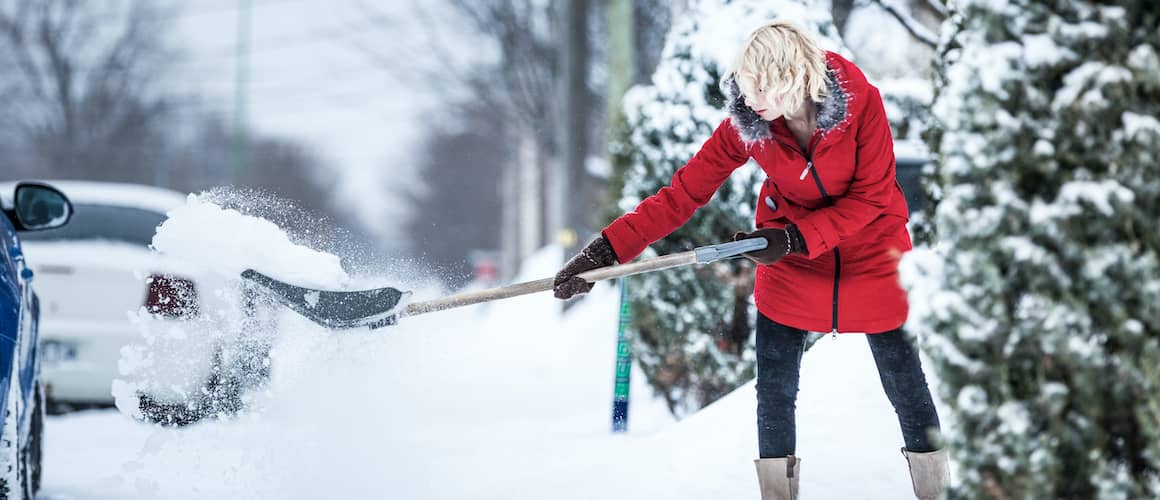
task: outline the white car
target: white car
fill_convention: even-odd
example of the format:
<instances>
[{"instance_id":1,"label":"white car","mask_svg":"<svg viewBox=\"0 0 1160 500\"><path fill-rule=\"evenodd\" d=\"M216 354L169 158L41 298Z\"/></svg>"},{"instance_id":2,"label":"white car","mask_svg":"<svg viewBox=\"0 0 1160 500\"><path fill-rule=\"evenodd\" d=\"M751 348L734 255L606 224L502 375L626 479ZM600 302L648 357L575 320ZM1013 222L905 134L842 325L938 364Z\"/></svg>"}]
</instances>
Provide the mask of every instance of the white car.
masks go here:
<instances>
[{"instance_id":1,"label":"white car","mask_svg":"<svg viewBox=\"0 0 1160 500\"><path fill-rule=\"evenodd\" d=\"M41 333L42 369L50 408L61 409L78 405L110 405L115 400L111 389L114 379L125 378L122 369L134 372L142 416L154 421L182 424L239 407L241 389L268 376L268 341L242 338L238 335L253 319L254 298L244 293L239 282L205 272L149 249L157 227L165 221L167 212L185 203L186 195L174 191L141 185L72 181L52 181L73 203L76 212L70 224L59 229L29 234L24 243L28 261L36 273L42 306ZM126 369L124 357L138 361ZM239 340L250 344L238 354Z\"/></svg>"}]
</instances>

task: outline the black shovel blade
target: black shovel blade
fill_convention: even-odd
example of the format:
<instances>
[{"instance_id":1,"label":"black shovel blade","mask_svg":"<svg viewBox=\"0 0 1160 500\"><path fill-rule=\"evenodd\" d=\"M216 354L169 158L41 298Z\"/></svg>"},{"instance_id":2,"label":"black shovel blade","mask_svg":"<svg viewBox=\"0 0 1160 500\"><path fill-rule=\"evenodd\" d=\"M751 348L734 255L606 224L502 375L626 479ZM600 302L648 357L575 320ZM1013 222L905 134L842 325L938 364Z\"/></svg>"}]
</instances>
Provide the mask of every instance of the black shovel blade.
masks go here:
<instances>
[{"instance_id":1,"label":"black shovel blade","mask_svg":"<svg viewBox=\"0 0 1160 500\"><path fill-rule=\"evenodd\" d=\"M275 279L248 268L241 274L242 278L259 285L278 301L303 316L327 328L340 329L363 327L375 328L395 324L397 308L401 299L410 293L388 287L357 291L337 291L319 290L296 286Z\"/></svg>"}]
</instances>

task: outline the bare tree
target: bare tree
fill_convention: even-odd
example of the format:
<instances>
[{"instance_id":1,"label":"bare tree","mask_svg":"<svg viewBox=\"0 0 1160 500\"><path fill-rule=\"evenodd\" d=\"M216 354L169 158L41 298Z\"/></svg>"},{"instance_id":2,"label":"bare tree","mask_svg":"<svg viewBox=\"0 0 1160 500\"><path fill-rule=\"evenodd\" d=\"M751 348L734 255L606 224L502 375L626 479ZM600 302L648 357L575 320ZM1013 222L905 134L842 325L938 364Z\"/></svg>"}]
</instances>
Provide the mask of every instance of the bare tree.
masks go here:
<instances>
[{"instance_id":1,"label":"bare tree","mask_svg":"<svg viewBox=\"0 0 1160 500\"><path fill-rule=\"evenodd\" d=\"M672 0L635 0L631 3L633 7L634 63L634 83L647 83L651 81L652 73L660 61L666 37L673 19Z\"/></svg>"},{"instance_id":2,"label":"bare tree","mask_svg":"<svg viewBox=\"0 0 1160 500\"><path fill-rule=\"evenodd\" d=\"M416 206L434 207L451 198L468 213L496 215L495 202L500 200L503 270L508 273L526 252L554 239L550 215L543 196L553 186L551 177L562 173L554 167L562 143L571 142L591 157L604 152L606 117L601 112L589 112L587 119L561 120L564 101L561 90L564 0L445 0L441 2L415 2L405 18L368 0L363 2L364 14L392 35L392 44L355 48L415 91L432 92L449 97L437 117L447 112L465 130L434 130L428 148L431 158L425 169L478 168L474 159L503 159L502 171L472 180L480 183L464 200L454 184L432 175L421 175L427 185L406 194ZM587 36L583 39L589 62L581 69L579 91L584 92L588 110L603 110L607 79L605 2L587 1ZM657 62L670 19L669 0L639 0L634 2L636 47L635 82L647 81ZM461 250L460 267L469 248L495 248L495 227L487 234L477 233L469 245L459 237L470 232L448 233L435 226L429 211L420 211L411 227L424 246L450 249L426 257L453 268L454 250ZM579 192L573 181L567 194L572 216L564 215L570 225L596 222L599 183L585 178L589 193ZM493 53L491 60L464 62L464 53ZM402 66L399 59L424 61L426 67ZM565 137L565 133L581 130L587 133ZM475 43L466 51L464 37ZM480 50L482 44L495 51Z\"/></svg>"},{"instance_id":3,"label":"bare tree","mask_svg":"<svg viewBox=\"0 0 1160 500\"><path fill-rule=\"evenodd\" d=\"M253 134L249 167L242 178L233 178L234 130L220 114L209 109L194 95L178 95L168 77L169 66L180 55L167 38L178 11L166 0L0 0L0 60L8 70L0 75L0 108L6 119L0 122L0 153L4 159L2 174L15 177L70 178L144 183L195 193L227 184L261 190L291 201L260 214L283 225L304 224L326 225L299 232L303 234L324 235L337 224L352 227L358 223L333 202L334 180L327 165L308 147L296 141ZM360 240L362 232L349 233L341 238L321 238L310 242L316 247ZM287 216L298 213L293 205L312 217ZM376 246L364 240L358 244L365 248Z\"/></svg>"},{"instance_id":4,"label":"bare tree","mask_svg":"<svg viewBox=\"0 0 1160 500\"><path fill-rule=\"evenodd\" d=\"M458 114L464 117L468 125L461 130L437 131L427 138L426 157L421 164L420 177L426 180L425 185L399 193L413 209L405 227L411 254L427 267L434 269L437 277L449 286L457 287L467 282L472 276L468 253L475 250L494 251L500 249L502 204L498 182L513 155L509 148L494 139L502 134L490 113L479 107L464 106Z\"/></svg>"},{"instance_id":5,"label":"bare tree","mask_svg":"<svg viewBox=\"0 0 1160 500\"><path fill-rule=\"evenodd\" d=\"M855 0L832 0L831 5L831 13L835 25L844 38L846 35L846 28L849 17L855 6Z\"/></svg>"},{"instance_id":6,"label":"bare tree","mask_svg":"<svg viewBox=\"0 0 1160 500\"><path fill-rule=\"evenodd\" d=\"M553 184L554 162L558 150L559 134L559 20L556 14L560 1L504 0L444 0L437 15L431 3L414 2L406 22L424 27L414 37L401 37L399 16L367 1L363 5L367 16L381 23L385 32L393 33L400 42L387 48L358 47L362 52L417 91L433 91L449 96L465 96L461 101L448 103L457 118L480 112L504 126L487 127L488 140L507 149L511 160L502 174L491 178L495 185L491 192L505 202L502 232L511 236L504 239L505 270L512 271L515 262L550 239L551 211L544 195ZM462 65L464 50L463 32L469 38L495 48L495 59L487 65L476 61ZM415 58L429 63L418 68L402 67L398 62L400 58ZM437 198L452 195L428 189L426 194ZM591 122L577 125L593 129Z\"/></svg>"},{"instance_id":7,"label":"bare tree","mask_svg":"<svg viewBox=\"0 0 1160 500\"><path fill-rule=\"evenodd\" d=\"M76 0L10 0L0 3L0 59L7 68L0 88L5 93L3 134L10 158L22 160L23 170L41 175L149 180L163 145L161 127L172 104L160 84L174 53L165 41L167 19L173 18L171 8L155 0L113 0L99 3Z\"/></svg>"},{"instance_id":8,"label":"bare tree","mask_svg":"<svg viewBox=\"0 0 1160 500\"><path fill-rule=\"evenodd\" d=\"M483 72L468 76L468 82L476 95L487 96L486 100L495 102L503 113L528 130L542 131L542 145L550 149L554 144L552 115L558 77L557 23L553 13L555 2L545 2L492 0L476 2L461 0L450 0L451 4L473 22L474 29L487 35L499 45L500 57L494 72Z\"/></svg>"},{"instance_id":9,"label":"bare tree","mask_svg":"<svg viewBox=\"0 0 1160 500\"><path fill-rule=\"evenodd\" d=\"M930 19L934 22L939 22L947 16L947 7L939 0L916 0L909 2L902 0L869 0L874 4L878 5L898 21L914 39L932 48L938 47L938 36L917 19L915 14L922 14L924 18Z\"/></svg>"},{"instance_id":10,"label":"bare tree","mask_svg":"<svg viewBox=\"0 0 1160 500\"><path fill-rule=\"evenodd\" d=\"M513 127L537 132L544 147L551 147L554 140L551 117L557 82L557 22L553 14L557 0L541 2L528 0L446 0L438 7L445 9L437 14L430 3L415 2L406 21L423 26L418 37L400 39L388 49L358 45L357 49L381 67L412 88L430 90L446 95L455 95L454 87L465 88L474 105L482 102L485 110L518 126ZM460 41L450 39L455 31L475 33L496 46L498 59L490 66L454 64L464 58L458 56ZM361 5L366 17L381 25L385 33L398 33L401 22L397 15L372 2L364 1ZM398 60L405 57L420 58L429 63L415 71L400 67ZM447 29L448 17L466 25Z\"/></svg>"}]
</instances>

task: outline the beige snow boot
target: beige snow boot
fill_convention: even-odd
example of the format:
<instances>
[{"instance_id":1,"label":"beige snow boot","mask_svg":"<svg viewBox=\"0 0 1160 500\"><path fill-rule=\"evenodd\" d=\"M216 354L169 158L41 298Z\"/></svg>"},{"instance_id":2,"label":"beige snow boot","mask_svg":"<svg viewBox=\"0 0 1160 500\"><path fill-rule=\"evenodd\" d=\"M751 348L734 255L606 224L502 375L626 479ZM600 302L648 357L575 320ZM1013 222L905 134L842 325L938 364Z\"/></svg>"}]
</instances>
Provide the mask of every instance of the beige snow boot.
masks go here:
<instances>
[{"instance_id":1,"label":"beige snow boot","mask_svg":"<svg viewBox=\"0 0 1160 500\"><path fill-rule=\"evenodd\" d=\"M949 480L949 469L946 448L931 452L923 453L909 452L904 446L901 451L903 455L907 459L915 495L920 500L936 500L940 499Z\"/></svg>"},{"instance_id":2,"label":"beige snow boot","mask_svg":"<svg viewBox=\"0 0 1160 500\"><path fill-rule=\"evenodd\" d=\"M762 500L797 500L798 494L800 459L791 455L786 457L761 459L754 460L756 467Z\"/></svg>"}]
</instances>

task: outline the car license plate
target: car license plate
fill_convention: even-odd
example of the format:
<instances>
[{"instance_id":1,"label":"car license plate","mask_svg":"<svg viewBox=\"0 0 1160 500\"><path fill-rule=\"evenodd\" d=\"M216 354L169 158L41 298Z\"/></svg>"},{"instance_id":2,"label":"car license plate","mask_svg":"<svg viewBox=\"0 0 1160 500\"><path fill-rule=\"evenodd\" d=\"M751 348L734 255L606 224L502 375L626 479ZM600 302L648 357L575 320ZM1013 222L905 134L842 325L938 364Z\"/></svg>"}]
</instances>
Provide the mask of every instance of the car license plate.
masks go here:
<instances>
[{"instance_id":1,"label":"car license plate","mask_svg":"<svg viewBox=\"0 0 1160 500\"><path fill-rule=\"evenodd\" d=\"M59 363L77 360L77 345L71 342L55 340L44 340L41 344L41 358L43 362L52 363Z\"/></svg>"}]
</instances>

